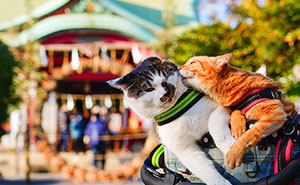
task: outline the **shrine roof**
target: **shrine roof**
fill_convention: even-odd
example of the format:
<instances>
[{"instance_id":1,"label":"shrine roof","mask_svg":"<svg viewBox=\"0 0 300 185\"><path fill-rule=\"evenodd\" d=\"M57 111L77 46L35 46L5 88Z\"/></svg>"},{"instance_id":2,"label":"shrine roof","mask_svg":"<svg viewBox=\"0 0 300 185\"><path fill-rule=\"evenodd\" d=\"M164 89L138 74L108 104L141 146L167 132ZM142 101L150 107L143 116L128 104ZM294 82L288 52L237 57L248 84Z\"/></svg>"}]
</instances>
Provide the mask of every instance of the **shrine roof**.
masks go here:
<instances>
[{"instance_id":1,"label":"shrine roof","mask_svg":"<svg viewBox=\"0 0 300 185\"><path fill-rule=\"evenodd\" d=\"M0 10L1 14L0 19L0 30L4 30L10 27L23 24L28 21L28 15L30 15L34 18L39 18L49 14L71 2L73 0L37 0L31 1L35 3L28 4L26 0L0 0ZM142 20L151 23L160 27L163 26L162 15L165 6L168 1L156 0L150 0L152 1L144 0L96 0L115 12L130 18L137 20ZM174 11L176 23L178 25L183 25L188 24L191 22L197 21L197 8L198 0L173 0L174 6ZM29 8L32 11L28 11Z\"/></svg>"},{"instance_id":2,"label":"shrine roof","mask_svg":"<svg viewBox=\"0 0 300 185\"><path fill-rule=\"evenodd\" d=\"M153 30L161 30L163 26L163 16L164 6L165 8L168 1L156 0L146 1L148 0L100 0L103 4L119 14L134 20L135 21L143 24L148 27L151 26ZM198 0L184 0L186 1L178 0L173 0L174 6L173 10L175 21L176 26L190 24L194 22L198 22L197 13L197 8Z\"/></svg>"},{"instance_id":3,"label":"shrine roof","mask_svg":"<svg viewBox=\"0 0 300 185\"><path fill-rule=\"evenodd\" d=\"M153 34L143 27L133 22L121 17L117 16L80 13L81 14L67 14L52 16L46 19L44 19L36 23L30 30L26 30L20 33L18 37L9 44L12 46L17 46L26 44L30 40L35 40L43 38L45 36L62 31L73 29L89 28L90 29L102 29L116 31L129 37L144 42L149 42L155 39Z\"/></svg>"},{"instance_id":4,"label":"shrine roof","mask_svg":"<svg viewBox=\"0 0 300 185\"><path fill-rule=\"evenodd\" d=\"M50 13L60 8L70 2L72 0L34 0L34 3L30 4L26 3L31 1L23 0L0 0L0 10L1 14L0 19L0 31L3 30L7 29L10 27L19 25L23 24L29 20L29 18L28 14L29 14L34 18L39 18L49 14ZM32 9L29 12L28 9Z\"/></svg>"},{"instance_id":5,"label":"shrine roof","mask_svg":"<svg viewBox=\"0 0 300 185\"><path fill-rule=\"evenodd\" d=\"M117 31L124 35L143 42L150 42L156 40L158 35L163 31L164 19L166 8L170 8L167 4L170 0L109 0L91 0L87 1L83 0L34 0L35 4L31 6L32 11L26 13L28 6L25 0L0 0L1 5L5 2L4 6L0 6L0 12L5 15L0 17L0 32L14 26L20 26L28 21L30 15L37 21L30 29L22 31L17 38L9 42L9 45L16 46L24 45L30 39L35 40L62 31L73 29L99 29ZM174 13L175 29L179 30L185 28L194 23L198 23L197 10L198 0L172 0L172 15ZM93 11L87 11L87 4L93 2ZM14 12L10 10L14 8ZM13 4L16 4L15 9Z\"/></svg>"}]
</instances>

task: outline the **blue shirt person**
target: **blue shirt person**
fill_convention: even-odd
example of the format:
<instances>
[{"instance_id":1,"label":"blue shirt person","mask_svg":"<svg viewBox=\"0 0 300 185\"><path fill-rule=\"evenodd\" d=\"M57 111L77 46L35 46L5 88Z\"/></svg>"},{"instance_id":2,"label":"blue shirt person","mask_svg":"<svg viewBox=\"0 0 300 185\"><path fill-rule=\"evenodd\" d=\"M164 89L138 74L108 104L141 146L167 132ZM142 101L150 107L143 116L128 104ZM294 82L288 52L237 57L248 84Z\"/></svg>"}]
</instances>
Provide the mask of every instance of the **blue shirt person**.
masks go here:
<instances>
[{"instance_id":1,"label":"blue shirt person","mask_svg":"<svg viewBox=\"0 0 300 185\"><path fill-rule=\"evenodd\" d=\"M100 136L108 134L107 123L99 119L99 114L92 114L91 117L90 121L88 123L84 133L85 136L88 136L89 140L89 145L94 155L94 166L97 167L98 167L98 162L101 161L101 169L104 169L105 163L106 146L105 142L99 139Z\"/></svg>"},{"instance_id":2,"label":"blue shirt person","mask_svg":"<svg viewBox=\"0 0 300 185\"><path fill-rule=\"evenodd\" d=\"M84 121L82 115L80 114L74 115L76 114L71 114L70 119L70 124L69 126L71 138L72 138L73 150L75 150L76 153L81 152L82 152L85 150L83 142L84 126Z\"/></svg>"},{"instance_id":3,"label":"blue shirt person","mask_svg":"<svg viewBox=\"0 0 300 185\"><path fill-rule=\"evenodd\" d=\"M59 138L56 148L57 153L58 152L62 151L66 152L68 149L68 136L69 138L68 124L69 120L68 119L68 112L66 104L63 104L60 108L58 112L57 121L58 124Z\"/></svg>"}]
</instances>

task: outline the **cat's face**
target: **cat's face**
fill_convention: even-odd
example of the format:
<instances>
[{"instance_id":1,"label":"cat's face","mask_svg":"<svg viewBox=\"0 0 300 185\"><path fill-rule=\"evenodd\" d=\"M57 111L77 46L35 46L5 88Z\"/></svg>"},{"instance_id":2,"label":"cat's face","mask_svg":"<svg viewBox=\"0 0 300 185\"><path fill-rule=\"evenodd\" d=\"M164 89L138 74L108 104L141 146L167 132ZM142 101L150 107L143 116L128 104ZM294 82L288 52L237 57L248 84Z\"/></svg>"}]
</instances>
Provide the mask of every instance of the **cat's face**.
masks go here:
<instances>
[{"instance_id":1,"label":"cat's face","mask_svg":"<svg viewBox=\"0 0 300 185\"><path fill-rule=\"evenodd\" d=\"M128 74L120 78L113 80L107 82L112 86L121 89L124 93L124 99L125 103L137 113L141 116L146 117L152 117L160 111L169 107L175 100L179 93L178 86L182 86L182 78L179 73L178 66L173 63L168 61L164 61L157 57L149 57L142 62L139 66Z\"/></svg>"},{"instance_id":2,"label":"cat's face","mask_svg":"<svg viewBox=\"0 0 300 185\"><path fill-rule=\"evenodd\" d=\"M233 56L233 54L225 54L225 55L214 57L202 56L198 56L190 58L183 66L179 67L180 71L180 73L183 77L184 79L184 83L189 86L195 87L200 90L205 91L207 87L208 89L212 83L213 85L213 81L218 80L218 76L223 72L224 72L224 67L232 60Z\"/></svg>"}]
</instances>

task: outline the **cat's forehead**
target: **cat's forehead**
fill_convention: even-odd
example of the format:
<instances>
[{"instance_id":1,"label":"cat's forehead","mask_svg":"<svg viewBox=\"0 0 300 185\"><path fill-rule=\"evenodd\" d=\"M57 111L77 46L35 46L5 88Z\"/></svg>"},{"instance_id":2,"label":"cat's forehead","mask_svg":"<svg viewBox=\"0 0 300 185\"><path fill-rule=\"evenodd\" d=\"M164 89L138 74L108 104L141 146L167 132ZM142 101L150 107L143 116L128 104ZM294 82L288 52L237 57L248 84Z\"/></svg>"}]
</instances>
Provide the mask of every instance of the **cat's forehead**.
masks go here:
<instances>
[{"instance_id":1,"label":"cat's forehead","mask_svg":"<svg viewBox=\"0 0 300 185\"><path fill-rule=\"evenodd\" d=\"M141 65L140 66L147 69L150 68L148 69L161 70L173 70L177 68L175 64L169 61L160 59L161 58L155 57L150 57L146 59L145 59Z\"/></svg>"},{"instance_id":2,"label":"cat's forehead","mask_svg":"<svg viewBox=\"0 0 300 185\"><path fill-rule=\"evenodd\" d=\"M155 73L157 74L153 74L152 77L151 83L152 85L155 84L160 84L161 82L166 81L166 77L161 74Z\"/></svg>"},{"instance_id":3,"label":"cat's forehead","mask_svg":"<svg viewBox=\"0 0 300 185\"><path fill-rule=\"evenodd\" d=\"M190 64L194 62L209 62L214 61L215 57L203 56L197 56L190 58L187 62L187 64Z\"/></svg>"},{"instance_id":4,"label":"cat's forehead","mask_svg":"<svg viewBox=\"0 0 300 185\"><path fill-rule=\"evenodd\" d=\"M131 72L132 75L138 75L146 76L147 78L157 74L160 75L164 75L165 77L170 75L170 73L172 73L178 70L178 66L177 65L173 63L168 61L162 60L158 57L149 57L143 61L136 69Z\"/></svg>"}]
</instances>

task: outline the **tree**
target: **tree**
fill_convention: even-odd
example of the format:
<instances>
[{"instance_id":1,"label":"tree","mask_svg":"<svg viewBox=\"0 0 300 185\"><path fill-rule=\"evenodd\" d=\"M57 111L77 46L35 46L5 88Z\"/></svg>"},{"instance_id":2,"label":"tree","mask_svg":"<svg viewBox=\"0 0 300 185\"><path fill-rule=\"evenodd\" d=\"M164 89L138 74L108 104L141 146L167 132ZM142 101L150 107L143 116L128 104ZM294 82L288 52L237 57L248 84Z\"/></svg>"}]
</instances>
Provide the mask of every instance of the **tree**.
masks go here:
<instances>
[{"instance_id":1,"label":"tree","mask_svg":"<svg viewBox=\"0 0 300 185\"><path fill-rule=\"evenodd\" d=\"M16 88L16 87L13 83L13 79L16 75L16 73L14 70L19 64L12 55L9 50L7 45L6 45L0 41L0 72L1 76L0 85L0 126L5 121L7 121L8 117L8 109L10 105L12 105L16 104L19 100L19 99L15 92ZM0 137L4 132L4 131L1 126L0 129Z\"/></svg>"},{"instance_id":2,"label":"tree","mask_svg":"<svg viewBox=\"0 0 300 185\"><path fill-rule=\"evenodd\" d=\"M295 81L292 72L293 65L300 63L300 55L299 57L300 46L299 42L300 38L300 3L296 0L267 0L264 5L258 4L256 0L243 0L240 5L232 5L232 14L231 19L238 21L238 25L234 28L230 28L228 24L217 22L209 26L201 25L197 28L189 30L178 37L176 37L169 41L168 48L166 52L166 58L170 59L181 66L189 58L195 55L203 55L214 56L230 52L235 54L232 64L249 71L256 71L262 64L266 64L268 68L267 74L275 80L280 81L283 85L285 93L290 96L297 96L300 91L300 87L299 83Z\"/></svg>"}]
</instances>

